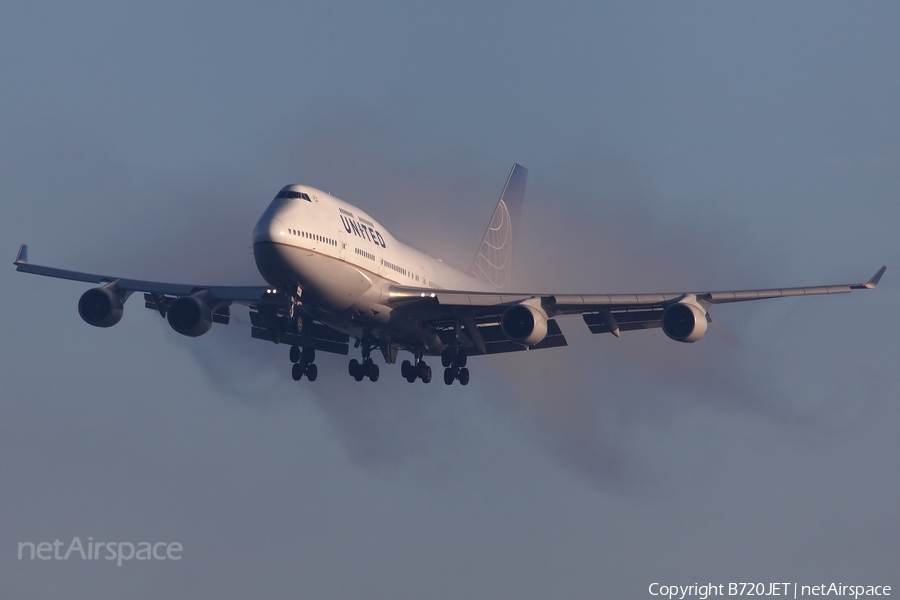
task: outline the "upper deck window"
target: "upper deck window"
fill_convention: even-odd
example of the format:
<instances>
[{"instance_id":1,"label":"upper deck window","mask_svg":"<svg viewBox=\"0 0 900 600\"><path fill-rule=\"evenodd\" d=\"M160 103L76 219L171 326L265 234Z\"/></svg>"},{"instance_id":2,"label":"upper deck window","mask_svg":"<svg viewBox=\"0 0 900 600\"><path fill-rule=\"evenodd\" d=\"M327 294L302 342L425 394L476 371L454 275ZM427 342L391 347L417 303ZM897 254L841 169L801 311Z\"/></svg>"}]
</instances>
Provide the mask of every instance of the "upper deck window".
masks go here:
<instances>
[{"instance_id":1,"label":"upper deck window","mask_svg":"<svg viewBox=\"0 0 900 600\"><path fill-rule=\"evenodd\" d=\"M308 194L300 192L289 190L281 190L276 197L276 199L287 198L296 198L303 199L307 201L311 202L311 199Z\"/></svg>"}]
</instances>

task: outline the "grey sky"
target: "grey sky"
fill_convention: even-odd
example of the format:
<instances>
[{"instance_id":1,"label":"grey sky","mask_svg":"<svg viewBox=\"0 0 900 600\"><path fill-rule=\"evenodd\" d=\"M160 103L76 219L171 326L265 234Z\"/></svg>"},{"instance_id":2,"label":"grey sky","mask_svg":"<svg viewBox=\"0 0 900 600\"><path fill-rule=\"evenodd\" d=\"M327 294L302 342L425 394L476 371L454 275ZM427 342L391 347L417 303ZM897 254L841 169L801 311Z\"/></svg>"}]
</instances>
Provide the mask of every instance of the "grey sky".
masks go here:
<instances>
[{"instance_id":1,"label":"grey sky","mask_svg":"<svg viewBox=\"0 0 900 600\"><path fill-rule=\"evenodd\" d=\"M651 582L797 581L884 584L900 589L900 484L896 426L900 420L896 267L875 292L717 307L715 328L696 345L680 345L655 332L593 337L579 319L562 320L569 348L474 360L471 386L409 385L387 367L377 385L351 381L343 358L323 356L316 384L291 382L285 348L250 339L246 314L198 339L182 338L133 297L119 326L100 331L81 322L74 307L85 286L19 274L2 268L0 395L0 598L195 597L414 598L641 598ZM96 3L7 3L0 18L0 204L0 247L11 263L19 243L28 242L33 262L140 277L216 283L258 282L249 246L251 226L277 190L288 182L308 182L367 209L403 239L459 265L469 261L509 168L516 161L530 169L517 271L518 287L557 291L652 291L830 283L865 279L900 251L900 84L898 78L900 6L890 3L695 4L497 3L255 3L249 7L159 2L142 6ZM114 541L180 541L186 549L179 563L129 564L16 561L17 543L77 536Z\"/></svg>"}]
</instances>

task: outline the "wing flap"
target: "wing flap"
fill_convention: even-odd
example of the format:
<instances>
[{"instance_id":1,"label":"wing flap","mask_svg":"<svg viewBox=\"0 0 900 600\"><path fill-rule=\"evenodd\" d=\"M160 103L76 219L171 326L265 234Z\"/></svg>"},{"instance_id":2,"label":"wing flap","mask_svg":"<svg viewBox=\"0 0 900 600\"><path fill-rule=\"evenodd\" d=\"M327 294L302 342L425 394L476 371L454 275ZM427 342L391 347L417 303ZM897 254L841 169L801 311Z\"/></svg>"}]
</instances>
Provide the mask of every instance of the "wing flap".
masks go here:
<instances>
[{"instance_id":1,"label":"wing flap","mask_svg":"<svg viewBox=\"0 0 900 600\"><path fill-rule=\"evenodd\" d=\"M296 332L291 320L285 315L276 315L272 310L251 310L250 314L251 324L251 336L256 339L292 345L311 345L317 350L346 356L349 352L349 336L316 321L308 320L302 334Z\"/></svg>"},{"instance_id":2,"label":"wing flap","mask_svg":"<svg viewBox=\"0 0 900 600\"><path fill-rule=\"evenodd\" d=\"M548 320L548 331L546 337L540 343L530 346L526 346L509 340L503 332L497 319L479 318L473 320L472 324L476 329L484 346L483 352L479 347L480 343L474 342L466 329L462 332L466 339L472 343L468 351L472 354L495 354L526 350L534 350L557 347L566 346L567 341L558 324L554 319ZM449 345L454 343L456 333L453 321L441 321L431 323L444 343Z\"/></svg>"},{"instance_id":3,"label":"wing flap","mask_svg":"<svg viewBox=\"0 0 900 600\"><path fill-rule=\"evenodd\" d=\"M607 314L601 312L587 313L583 315L583 319L593 334L606 333L615 333L615 327L620 331L628 331L657 328L661 327L662 308L653 308L652 309L611 312Z\"/></svg>"},{"instance_id":4,"label":"wing flap","mask_svg":"<svg viewBox=\"0 0 900 600\"><path fill-rule=\"evenodd\" d=\"M567 342L556 320L550 319L548 323L548 332L546 336L540 343L530 346L526 346L509 340L502 331L499 324L493 325L479 326L479 331L482 335L485 343L486 354L495 354L531 350L536 350L557 347L567 346Z\"/></svg>"}]
</instances>

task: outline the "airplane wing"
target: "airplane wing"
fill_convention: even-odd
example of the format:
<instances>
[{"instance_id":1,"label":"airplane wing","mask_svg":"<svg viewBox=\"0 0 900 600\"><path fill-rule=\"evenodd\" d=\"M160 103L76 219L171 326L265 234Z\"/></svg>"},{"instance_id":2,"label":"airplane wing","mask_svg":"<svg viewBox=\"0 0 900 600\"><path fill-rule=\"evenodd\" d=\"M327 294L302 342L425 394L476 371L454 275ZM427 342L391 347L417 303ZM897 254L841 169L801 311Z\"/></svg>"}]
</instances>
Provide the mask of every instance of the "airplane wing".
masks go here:
<instances>
[{"instance_id":1,"label":"airplane wing","mask_svg":"<svg viewBox=\"0 0 900 600\"><path fill-rule=\"evenodd\" d=\"M170 308L177 299L187 296L200 296L211 309L210 319L212 323L228 324L230 320L230 304L236 304L250 306L251 332L252 338L281 343L310 345L319 351L348 355L348 336L310 318L306 320L307 326L303 333L298 332L287 315L291 302L275 289L265 286L217 286L156 282L66 270L29 263L27 257L27 245L22 244L15 262L17 271L50 277L96 284L113 289L123 303L133 292L144 292L145 308L157 311L162 317L166 318ZM91 323L103 327L113 324L118 320L101 320ZM179 331L187 335L196 335L186 327Z\"/></svg>"},{"instance_id":2,"label":"airplane wing","mask_svg":"<svg viewBox=\"0 0 900 600\"><path fill-rule=\"evenodd\" d=\"M663 315L670 306L677 304L689 304L699 309L695 314L700 319L711 321L707 311L711 305L773 298L847 293L857 289L874 289L887 269L883 265L868 282L818 286L747 290L625 294L549 294L455 291L397 286L391 287L388 302L399 310L413 311L422 321L430 324L445 342L464 333L463 342L483 354L567 345L553 317L580 314L592 333L611 333L618 337L622 331L664 327ZM517 343L502 331L502 319L507 310L519 304L529 305L538 319L542 316L547 322L547 333L537 344ZM672 337L679 341L695 341L688 335ZM699 326L701 337L706 329L706 323ZM682 317L691 318L685 313Z\"/></svg>"},{"instance_id":3,"label":"airplane wing","mask_svg":"<svg viewBox=\"0 0 900 600\"><path fill-rule=\"evenodd\" d=\"M211 301L231 302L249 305L261 302L270 302L276 300L274 290L265 286L212 286L156 282L80 272L44 266L29 263L27 257L27 244L22 244L14 263L17 271L50 277L103 285L115 284L116 289L122 292L144 292L148 294L168 295L177 297L190 295L206 290Z\"/></svg>"}]
</instances>

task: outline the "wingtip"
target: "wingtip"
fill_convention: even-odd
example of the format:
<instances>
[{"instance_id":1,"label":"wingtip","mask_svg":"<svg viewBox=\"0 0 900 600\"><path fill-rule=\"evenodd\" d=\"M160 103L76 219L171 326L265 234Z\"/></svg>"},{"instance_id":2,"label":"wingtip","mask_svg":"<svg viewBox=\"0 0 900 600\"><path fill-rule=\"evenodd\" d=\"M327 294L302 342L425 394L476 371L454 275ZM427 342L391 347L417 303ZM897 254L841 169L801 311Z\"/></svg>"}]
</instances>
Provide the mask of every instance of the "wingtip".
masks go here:
<instances>
[{"instance_id":1,"label":"wingtip","mask_svg":"<svg viewBox=\"0 0 900 600\"><path fill-rule=\"evenodd\" d=\"M27 264L28 260L27 255L28 249L27 244L21 244L14 264L19 265L23 264Z\"/></svg>"},{"instance_id":2,"label":"wingtip","mask_svg":"<svg viewBox=\"0 0 900 600\"><path fill-rule=\"evenodd\" d=\"M878 271L864 286L868 289L874 289L880 281L882 277L886 270L886 265L881 267Z\"/></svg>"}]
</instances>

